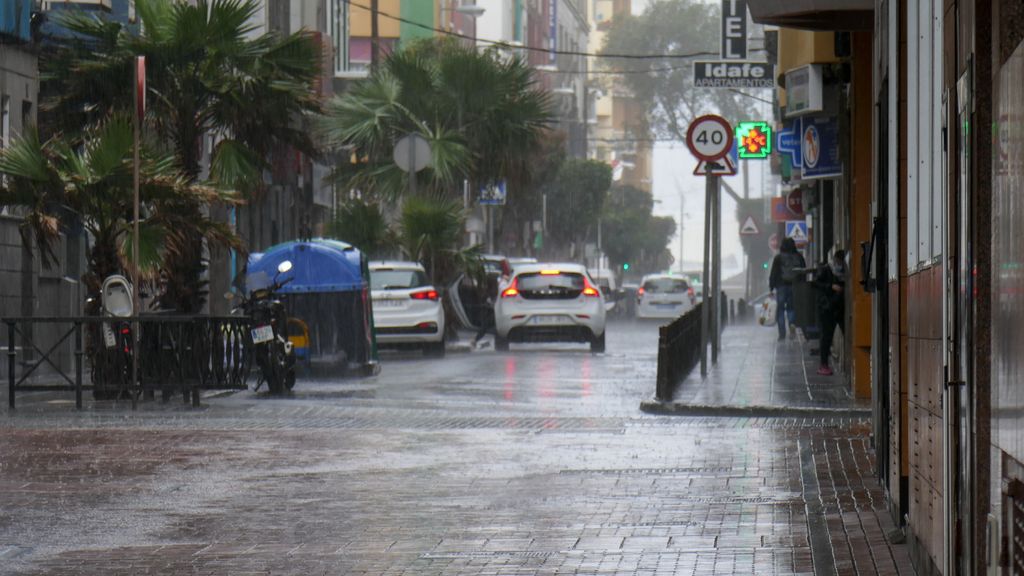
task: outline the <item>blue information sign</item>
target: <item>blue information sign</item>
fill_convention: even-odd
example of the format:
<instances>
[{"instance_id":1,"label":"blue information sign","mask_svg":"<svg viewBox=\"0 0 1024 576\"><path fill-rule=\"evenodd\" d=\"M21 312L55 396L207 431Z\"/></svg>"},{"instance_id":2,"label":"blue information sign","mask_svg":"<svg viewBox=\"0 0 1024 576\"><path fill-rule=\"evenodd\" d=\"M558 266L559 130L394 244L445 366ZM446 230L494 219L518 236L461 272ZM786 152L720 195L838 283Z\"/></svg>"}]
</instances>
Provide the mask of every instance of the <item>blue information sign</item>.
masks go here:
<instances>
[{"instance_id":1,"label":"blue information sign","mask_svg":"<svg viewBox=\"0 0 1024 576\"><path fill-rule=\"evenodd\" d=\"M777 134L776 148L783 158L788 160L792 169L802 169L801 146L802 123L799 118L783 122L783 128Z\"/></svg>"},{"instance_id":2,"label":"blue information sign","mask_svg":"<svg viewBox=\"0 0 1024 576\"><path fill-rule=\"evenodd\" d=\"M785 227L785 234L787 238L792 238L799 247L807 243L808 239L807 225L805 221L787 221Z\"/></svg>"},{"instance_id":3,"label":"blue information sign","mask_svg":"<svg viewBox=\"0 0 1024 576\"><path fill-rule=\"evenodd\" d=\"M801 142L803 179L840 177L844 171L840 156L839 147L838 120L834 117L803 117L802 122L802 135Z\"/></svg>"},{"instance_id":4,"label":"blue information sign","mask_svg":"<svg viewBox=\"0 0 1024 576\"><path fill-rule=\"evenodd\" d=\"M479 205L505 205L507 196L507 182L503 180L480 188L478 200Z\"/></svg>"}]
</instances>

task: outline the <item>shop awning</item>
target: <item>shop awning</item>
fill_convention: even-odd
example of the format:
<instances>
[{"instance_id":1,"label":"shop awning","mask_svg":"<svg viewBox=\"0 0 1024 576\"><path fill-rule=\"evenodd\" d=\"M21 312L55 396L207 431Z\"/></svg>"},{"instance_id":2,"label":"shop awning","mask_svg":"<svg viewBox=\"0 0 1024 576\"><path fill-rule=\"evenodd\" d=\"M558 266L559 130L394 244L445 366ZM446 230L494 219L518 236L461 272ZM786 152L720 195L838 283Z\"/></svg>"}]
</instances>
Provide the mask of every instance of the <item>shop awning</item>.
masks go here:
<instances>
[{"instance_id":1,"label":"shop awning","mask_svg":"<svg viewBox=\"0 0 1024 576\"><path fill-rule=\"evenodd\" d=\"M873 28L873 0L755 0L748 3L751 18L757 23L774 25L791 28L827 31L858 30L869 30Z\"/></svg>"}]
</instances>

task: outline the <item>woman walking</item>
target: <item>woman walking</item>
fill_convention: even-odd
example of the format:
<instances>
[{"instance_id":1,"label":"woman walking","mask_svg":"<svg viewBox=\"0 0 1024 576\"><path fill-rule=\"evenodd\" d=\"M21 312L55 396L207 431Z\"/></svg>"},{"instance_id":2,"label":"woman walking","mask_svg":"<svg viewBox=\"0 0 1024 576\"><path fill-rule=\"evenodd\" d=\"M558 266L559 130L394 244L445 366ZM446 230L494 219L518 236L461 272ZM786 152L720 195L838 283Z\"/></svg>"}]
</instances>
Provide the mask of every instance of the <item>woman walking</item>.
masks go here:
<instances>
[{"instance_id":1,"label":"woman walking","mask_svg":"<svg viewBox=\"0 0 1024 576\"><path fill-rule=\"evenodd\" d=\"M831 347L835 331L837 327L845 333L843 326L845 314L845 299L844 290L847 273L845 259L845 252L841 250L836 250L830 262L821 264L816 273L814 283L818 291L818 312L821 332L819 345L820 359L820 365L817 374L827 376L834 374L830 365Z\"/></svg>"},{"instance_id":2,"label":"woman walking","mask_svg":"<svg viewBox=\"0 0 1024 576\"><path fill-rule=\"evenodd\" d=\"M796 338L795 313L793 291L793 284L798 281L806 266L806 261L798 251L795 242L792 238L785 238L782 242L779 254L775 256L771 268L769 280L770 289L776 295L777 305L777 321L779 338L780 342L786 339L787 319L789 326L789 333L791 337Z\"/></svg>"}]
</instances>

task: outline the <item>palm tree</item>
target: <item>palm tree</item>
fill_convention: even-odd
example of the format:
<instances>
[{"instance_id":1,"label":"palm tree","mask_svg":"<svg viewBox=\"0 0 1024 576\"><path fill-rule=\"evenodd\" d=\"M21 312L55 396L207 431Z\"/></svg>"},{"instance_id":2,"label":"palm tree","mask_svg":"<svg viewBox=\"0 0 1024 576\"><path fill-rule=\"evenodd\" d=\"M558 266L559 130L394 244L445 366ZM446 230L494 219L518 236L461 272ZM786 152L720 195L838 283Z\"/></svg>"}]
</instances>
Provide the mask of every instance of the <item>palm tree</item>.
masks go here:
<instances>
[{"instance_id":1,"label":"palm tree","mask_svg":"<svg viewBox=\"0 0 1024 576\"><path fill-rule=\"evenodd\" d=\"M522 59L505 57L495 50L479 51L443 38L416 42L407 49L390 54L370 77L328 104L321 129L328 144L351 152L352 162L337 167L341 183L390 201L403 196L408 177L395 166L391 157L394 143L405 134L416 133L429 140L432 150L431 165L421 173L419 190L461 197L462 179L480 183L511 177L525 165L522 161L538 143L552 118L548 94L537 85L530 67Z\"/></svg>"},{"instance_id":2,"label":"palm tree","mask_svg":"<svg viewBox=\"0 0 1024 576\"><path fill-rule=\"evenodd\" d=\"M344 241L357 247L372 259L383 259L389 256L398 242L395 235L389 226L386 218L379 204L359 199L351 199L339 207L337 215L328 225L327 236Z\"/></svg>"},{"instance_id":3,"label":"palm tree","mask_svg":"<svg viewBox=\"0 0 1024 576\"><path fill-rule=\"evenodd\" d=\"M192 206L235 202L233 195L215 188L193 184L177 166L174 156L145 150L141 155L140 174L140 196L144 217L140 222L140 262L132 262L133 182L133 134L131 122L125 116L116 116L86 131L84 140L57 137L41 142L36 131L32 129L0 152L0 171L5 177L0 188L0 206L12 208L23 215L22 234L33 236L45 263L52 261L53 247L68 220L77 220L91 237L92 245L88 255L88 269L83 279L89 295L97 296L104 277L124 271L137 272L142 278L155 279L165 260L187 248L191 237L199 237L213 244L241 248L240 240L228 227L187 210Z\"/></svg>"},{"instance_id":4,"label":"palm tree","mask_svg":"<svg viewBox=\"0 0 1024 576\"><path fill-rule=\"evenodd\" d=\"M310 33L300 32L285 36L275 33L255 34L254 17L261 8L257 0L197 0L191 3L174 0L135 0L139 26L106 21L90 13L71 11L62 21L75 35L44 64L49 93L56 95L45 105L59 120L59 126L68 131L112 112L131 109L133 68L136 55L147 57L147 127L172 151L186 179L195 183L200 175L204 135L211 135L218 141L211 154L210 175L215 182L243 191L258 192L269 154L293 147L311 153L314 148L301 121L304 116L320 111L315 82L320 71L320 46ZM203 301L193 288L202 269L199 237L195 237L168 261L164 301L184 312L196 312ZM183 206L185 216L194 216L202 212L202 204Z\"/></svg>"}]
</instances>

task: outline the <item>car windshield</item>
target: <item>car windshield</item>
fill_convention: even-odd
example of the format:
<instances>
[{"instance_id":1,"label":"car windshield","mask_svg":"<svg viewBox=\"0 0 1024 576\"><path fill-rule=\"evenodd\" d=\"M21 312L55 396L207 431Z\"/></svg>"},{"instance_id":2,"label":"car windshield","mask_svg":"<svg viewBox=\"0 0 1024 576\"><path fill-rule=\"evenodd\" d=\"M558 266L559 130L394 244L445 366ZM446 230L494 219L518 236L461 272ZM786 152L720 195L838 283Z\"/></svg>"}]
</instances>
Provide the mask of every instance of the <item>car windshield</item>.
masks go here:
<instances>
[{"instance_id":1,"label":"car windshield","mask_svg":"<svg viewBox=\"0 0 1024 576\"><path fill-rule=\"evenodd\" d=\"M669 278L658 278L649 280L644 283L643 288L646 293L680 293L687 292L689 287L686 281L681 279Z\"/></svg>"},{"instance_id":2,"label":"car windshield","mask_svg":"<svg viewBox=\"0 0 1024 576\"><path fill-rule=\"evenodd\" d=\"M567 291L573 291L578 292L584 289L584 281L582 275L571 273L546 274L542 273L519 274L518 283L519 292Z\"/></svg>"},{"instance_id":3,"label":"car windshield","mask_svg":"<svg viewBox=\"0 0 1024 576\"><path fill-rule=\"evenodd\" d=\"M423 271L412 269L385 269L374 269L371 274L371 290L378 290L409 289L430 285Z\"/></svg>"}]
</instances>

